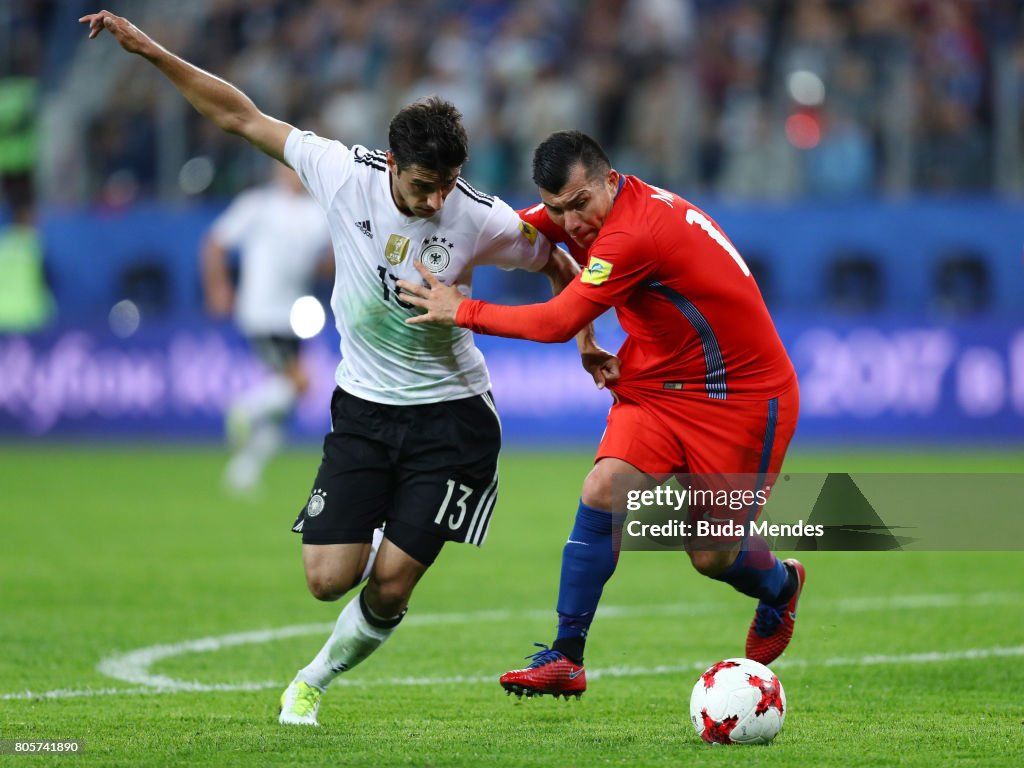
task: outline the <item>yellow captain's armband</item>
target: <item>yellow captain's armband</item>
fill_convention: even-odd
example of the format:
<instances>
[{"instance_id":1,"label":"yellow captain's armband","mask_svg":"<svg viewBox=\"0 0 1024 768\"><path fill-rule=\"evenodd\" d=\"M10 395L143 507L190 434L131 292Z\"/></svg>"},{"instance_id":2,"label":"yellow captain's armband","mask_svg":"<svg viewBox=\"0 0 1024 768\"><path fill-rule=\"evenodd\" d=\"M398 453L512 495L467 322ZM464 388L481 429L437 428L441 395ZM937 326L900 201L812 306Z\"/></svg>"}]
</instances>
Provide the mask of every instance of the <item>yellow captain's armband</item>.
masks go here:
<instances>
[{"instance_id":1,"label":"yellow captain's armband","mask_svg":"<svg viewBox=\"0 0 1024 768\"><path fill-rule=\"evenodd\" d=\"M528 240L531 245L535 244L538 233L538 231L534 226L524 221L520 221L520 229L525 238Z\"/></svg>"}]
</instances>

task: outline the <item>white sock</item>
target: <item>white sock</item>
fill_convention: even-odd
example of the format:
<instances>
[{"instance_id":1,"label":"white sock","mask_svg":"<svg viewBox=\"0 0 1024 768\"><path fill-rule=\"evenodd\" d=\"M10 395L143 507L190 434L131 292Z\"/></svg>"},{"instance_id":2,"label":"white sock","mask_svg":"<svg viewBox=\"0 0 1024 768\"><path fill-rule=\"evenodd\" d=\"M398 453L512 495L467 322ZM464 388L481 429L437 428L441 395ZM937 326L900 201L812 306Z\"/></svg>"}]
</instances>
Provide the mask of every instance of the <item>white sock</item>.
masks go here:
<instances>
[{"instance_id":1,"label":"white sock","mask_svg":"<svg viewBox=\"0 0 1024 768\"><path fill-rule=\"evenodd\" d=\"M342 611L330 637L311 663L299 671L297 678L323 691L337 675L354 667L376 650L393 632L394 628L383 629L369 624L360 605L360 598L357 594Z\"/></svg>"},{"instance_id":2,"label":"white sock","mask_svg":"<svg viewBox=\"0 0 1024 768\"><path fill-rule=\"evenodd\" d=\"M246 443L232 458L227 467L225 479L231 489L240 492L250 491L256 488L265 466L284 441L285 433L284 426L279 420L259 421L254 425Z\"/></svg>"},{"instance_id":3,"label":"white sock","mask_svg":"<svg viewBox=\"0 0 1024 768\"><path fill-rule=\"evenodd\" d=\"M282 421L275 419L257 422L254 426L244 450L249 453L262 464L268 460L279 450L285 439L285 426Z\"/></svg>"}]
</instances>

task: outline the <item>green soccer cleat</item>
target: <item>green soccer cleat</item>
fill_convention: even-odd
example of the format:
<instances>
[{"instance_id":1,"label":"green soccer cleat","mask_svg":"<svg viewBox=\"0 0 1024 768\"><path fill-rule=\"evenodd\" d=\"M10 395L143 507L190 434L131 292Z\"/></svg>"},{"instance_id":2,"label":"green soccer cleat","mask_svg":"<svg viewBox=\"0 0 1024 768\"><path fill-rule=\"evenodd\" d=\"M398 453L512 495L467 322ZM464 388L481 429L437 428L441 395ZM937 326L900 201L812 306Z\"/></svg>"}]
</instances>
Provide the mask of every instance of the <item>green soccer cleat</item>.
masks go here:
<instances>
[{"instance_id":1,"label":"green soccer cleat","mask_svg":"<svg viewBox=\"0 0 1024 768\"><path fill-rule=\"evenodd\" d=\"M280 724L318 726L317 713L323 691L300 680L295 679L281 695L279 720Z\"/></svg>"}]
</instances>

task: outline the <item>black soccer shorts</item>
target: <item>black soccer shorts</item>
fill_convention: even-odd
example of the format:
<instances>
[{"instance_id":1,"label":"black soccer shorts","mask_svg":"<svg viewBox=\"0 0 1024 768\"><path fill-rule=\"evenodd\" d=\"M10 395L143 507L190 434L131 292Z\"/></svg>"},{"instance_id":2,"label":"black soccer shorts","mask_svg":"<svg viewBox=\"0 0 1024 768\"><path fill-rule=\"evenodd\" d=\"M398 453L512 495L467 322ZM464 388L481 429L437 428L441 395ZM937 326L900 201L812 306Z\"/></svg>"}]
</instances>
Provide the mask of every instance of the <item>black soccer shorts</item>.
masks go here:
<instances>
[{"instance_id":1,"label":"black soccer shorts","mask_svg":"<svg viewBox=\"0 0 1024 768\"><path fill-rule=\"evenodd\" d=\"M291 530L302 533L304 544L369 543L374 529L385 523L385 536L417 560L430 566L446 540L481 545L486 538L498 491L497 463L502 433L491 393L433 404L400 406L373 403L336 388L331 402L332 431L325 436L322 461L308 499Z\"/></svg>"},{"instance_id":2,"label":"black soccer shorts","mask_svg":"<svg viewBox=\"0 0 1024 768\"><path fill-rule=\"evenodd\" d=\"M270 369L277 373L282 373L298 359L302 340L295 336L275 335L251 336L248 340L261 361Z\"/></svg>"}]
</instances>

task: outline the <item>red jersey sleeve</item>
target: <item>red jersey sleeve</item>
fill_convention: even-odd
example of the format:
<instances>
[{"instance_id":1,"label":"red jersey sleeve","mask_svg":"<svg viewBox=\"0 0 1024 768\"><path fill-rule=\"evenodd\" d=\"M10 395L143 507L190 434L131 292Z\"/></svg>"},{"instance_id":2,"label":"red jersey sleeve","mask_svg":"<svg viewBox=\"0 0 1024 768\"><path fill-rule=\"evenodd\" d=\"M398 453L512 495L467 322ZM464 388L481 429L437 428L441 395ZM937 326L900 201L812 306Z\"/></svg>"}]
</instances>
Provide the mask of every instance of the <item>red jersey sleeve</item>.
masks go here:
<instances>
[{"instance_id":1,"label":"red jersey sleeve","mask_svg":"<svg viewBox=\"0 0 1024 768\"><path fill-rule=\"evenodd\" d=\"M562 244L567 247L572 258L582 267L587 264L587 250L572 240L563 229L551 220L543 203L539 203L529 208L522 209L517 212L522 220L537 229L550 241L556 244Z\"/></svg>"},{"instance_id":2,"label":"red jersey sleeve","mask_svg":"<svg viewBox=\"0 0 1024 768\"><path fill-rule=\"evenodd\" d=\"M589 249L589 258L578 280L574 280L566 289L575 293L588 300L606 306L620 306L626 302L638 286L645 286L653 280L657 269L656 244L647 232L636 233L623 230L603 232Z\"/></svg>"},{"instance_id":3,"label":"red jersey sleeve","mask_svg":"<svg viewBox=\"0 0 1024 768\"><path fill-rule=\"evenodd\" d=\"M545 303L517 306L497 305L478 300L466 300L460 303L456 317L456 324L478 333L550 343L568 341L608 308L571 292L568 288Z\"/></svg>"}]
</instances>

